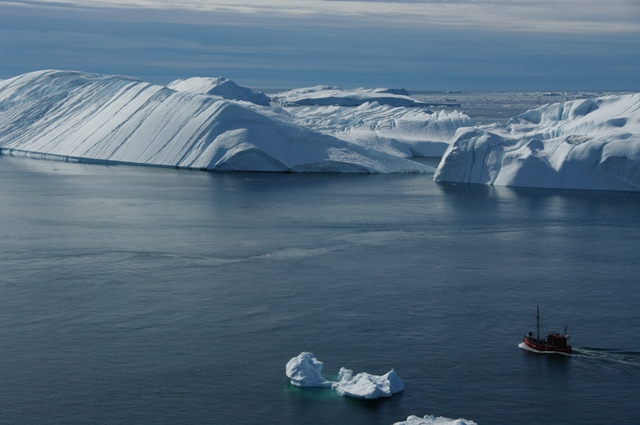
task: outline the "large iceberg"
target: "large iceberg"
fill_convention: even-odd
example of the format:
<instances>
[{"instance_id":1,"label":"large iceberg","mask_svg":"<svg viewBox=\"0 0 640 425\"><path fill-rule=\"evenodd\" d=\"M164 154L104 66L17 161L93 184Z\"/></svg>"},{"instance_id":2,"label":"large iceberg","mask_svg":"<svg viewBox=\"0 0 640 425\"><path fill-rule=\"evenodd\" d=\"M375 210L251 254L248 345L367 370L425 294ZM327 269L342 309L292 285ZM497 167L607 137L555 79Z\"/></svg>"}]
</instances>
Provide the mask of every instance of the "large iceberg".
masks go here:
<instances>
[{"instance_id":1,"label":"large iceberg","mask_svg":"<svg viewBox=\"0 0 640 425\"><path fill-rule=\"evenodd\" d=\"M433 168L396 156L366 147L263 114L255 108L269 108L224 99L214 96L174 90L127 77L64 71L37 71L0 82L0 153L51 159L100 163L138 164L222 171L345 172L383 173L402 172L430 172Z\"/></svg>"},{"instance_id":2,"label":"large iceberg","mask_svg":"<svg viewBox=\"0 0 640 425\"><path fill-rule=\"evenodd\" d=\"M312 353L304 352L289 361L286 366L286 375L291 381L292 385L303 387L330 387L341 395L364 399L376 399L382 397L389 397L404 390L404 383L393 370L382 376L371 375L367 373L360 373L353 377L353 370L341 368L337 382L327 381L321 374L323 364Z\"/></svg>"},{"instance_id":3,"label":"large iceberg","mask_svg":"<svg viewBox=\"0 0 640 425\"><path fill-rule=\"evenodd\" d=\"M234 100L245 101L264 106L269 105L269 98L262 92L255 92L246 87L240 86L233 81L222 77L217 77L213 78L207 77L193 77L184 80L180 79L173 81L166 86L173 90L192 93L205 94L218 96L230 100Z\"/></svg>"},{"instance_id":4,"label":"large iceberg","mask_svg":"<svg viewBox=\"0 0 640 425\"><path fill-rule=\"evenodd\" d=\"M320 86L300 88L278 93L271 96L271 100L286 106L316 105L321 106L333 105L340 106L357 106L367 103L375 102L382 104L393 106L402 106L406 107L427 105L409 97L405 89L361 89L345 90L338 87L318 85Z\"/></svg>"},{"instance_id":5,"label":"large iceberg","mask_svg":"<svg viewBox=\"0 0 640 425\"><path fill-rule=\"evenodd\" d=\"M408 417L406 421L398 422L393 425L478 425L473 421L465 419L451 419L443 417L436 417L431 415L427 415L422 418L413 415Z\"/></svg>"},{"instance_id":6,"label":"large iceberg","mask_svg":"<svg viewBox=\"0 0 640 425\"><path fill-rule=\"evenodd\" d=\"M640 191L640 93L636 94L608 96L595 99L578 100L547 105L526 112L513 118L508 123L460 129L445 153L434 177L435 181L474 183L509 186L579 189L617 190Z\"/></svg>"},{"instance_id":7,"label":"large iceberg","mask_svg":"<svg viewBox=\"0 0 640 425\"><path fill-rule=\"evenodd\" d=\"M274 109L273 113L280 112L279 117L305 127L346 140L362 146L382 151L400 157L442 157L458 128L473 125L473 121L465 114L457 111L449 112L444 111L434 112L424 108L394 107L375 103L364 103L357 107L329 106L286 107L282 109Z\"/></svg>"}]
</instances>

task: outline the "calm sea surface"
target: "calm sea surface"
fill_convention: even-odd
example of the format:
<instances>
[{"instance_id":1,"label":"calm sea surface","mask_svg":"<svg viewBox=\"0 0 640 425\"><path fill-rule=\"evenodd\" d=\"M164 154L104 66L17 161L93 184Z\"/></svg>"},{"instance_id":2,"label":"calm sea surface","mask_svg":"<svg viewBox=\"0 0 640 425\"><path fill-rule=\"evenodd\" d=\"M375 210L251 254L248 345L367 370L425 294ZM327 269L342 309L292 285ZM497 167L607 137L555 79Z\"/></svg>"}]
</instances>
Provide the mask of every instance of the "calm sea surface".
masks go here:
<instances>
[{"instance_id":1,"label":"calm sea surface","mask_svg":"<svg viewBox=\"0 0 640 425\"><path fill-rule=\"evenodd\" d=\"M222 174L130 167L105 167L0 157L0 424L391 424L417 414L471 419L480 424L635 424L640 423L640 193L534 190L434 184L429 175L356 175ZM283 371L288 359L309 350L324 362L325 377L336 376L340 367L382 375L393 367L406 384L406 391L389 399L368 402L345 398L329 391L292 388ZM575 356L537 355L517 348L523 334L535 328L535 305L540 304L544 329L569 326Z\"/></svg>"}]
</instances>

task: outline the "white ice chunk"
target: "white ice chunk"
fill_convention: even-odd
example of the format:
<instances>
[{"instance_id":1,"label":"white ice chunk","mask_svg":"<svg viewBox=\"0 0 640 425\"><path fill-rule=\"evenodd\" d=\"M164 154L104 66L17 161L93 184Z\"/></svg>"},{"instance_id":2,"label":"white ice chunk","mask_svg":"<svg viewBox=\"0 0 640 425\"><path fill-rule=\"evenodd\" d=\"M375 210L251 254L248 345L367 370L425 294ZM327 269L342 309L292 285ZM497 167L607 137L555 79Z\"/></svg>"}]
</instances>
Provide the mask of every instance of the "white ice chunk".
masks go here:
<instances>
[{"instance_id":1,"label":"white ice chunk","mask_svg":"<svg viewBox=\"0 0 640 425\"><path fill-rule=\"evenodd\" d=\"M404 390L404 384L393 369L385 375L378 376L362 372L353 377L353 371L342 367L339 374L339 381L332 385L333 389L342 395L363 399L376 399L382 397L389 397Z\"/></svg>"},{"instance_id":2,"label":"white ice chunk","mask_svg":"<svg viewBox=\"0 0 640 425\"><path fill-rule=\"evenodd\" d=\"M323 363L317 359L311 352L304 352L289 361L286 366L286 376L291 379L291 384L300 387L331 387L332 383L324 379L321 374Z\"/></svg>"},{"instance_id":3,"label":"white ice chunk","mask_svg":"<svg viewBox=\"0 0 640 425\"><path fill-rule=\"evenodd\" d=\"M431 415L427 415L422 418L412 415L405 421L395 423L394 425L477 425L476 422L470 420L464 419L451 419L443 417L435 417Z\"/></svg>"},{"instance_id":4,"label":"white ice chunk","mask_svg":"<svg viewBox=\"0 0 640 425\"><path fill-rule=\"evenodd\" d=\"M389 397L396 393L404 390L404 384L393 369L383 376L377 376L362 372L353 377L353 371L345 368L340 369L338 382L327 381L321 374L323 363L316 359L315 355L309 352L304 352L289 361L286 366L286 375L293 385L301 387L322 387L331 388L342 395L363 399L376 399L382 397Z\"/></svg>"},{"instance_id":5,"label":"white ice chunk","mask_svg":"<svg viewBox=\"0 0 640 425\"><path fill-rule=\"evenodd\" d=\"M595 99L585 99L547 105L531 110L511 119L508 123L459 129L446 151L434 176L435 181L474 183L509 186L579 189L640 191L640 93L635 94L608 96Z\"/></svg>"}]
</instances>

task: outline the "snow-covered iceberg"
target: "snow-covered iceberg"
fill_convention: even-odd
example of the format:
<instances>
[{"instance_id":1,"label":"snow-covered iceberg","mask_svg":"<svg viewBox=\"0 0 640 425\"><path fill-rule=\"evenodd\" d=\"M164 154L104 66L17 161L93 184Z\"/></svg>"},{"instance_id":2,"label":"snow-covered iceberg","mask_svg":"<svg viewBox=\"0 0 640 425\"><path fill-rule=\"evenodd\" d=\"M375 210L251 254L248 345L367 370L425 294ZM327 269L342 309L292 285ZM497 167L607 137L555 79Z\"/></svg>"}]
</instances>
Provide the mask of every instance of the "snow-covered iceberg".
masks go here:
<instances>
[{"instance_id":1,"label":"snow-covered iceberg","mask_svg":"<svg viewBox=\"0 0 640 425\"><path fill-rule=\"evenodd\" d=\"M226 171L337 172L387 173L396 172L430 172L433 168L377 150L365 147L260 113L255 105L222 99L214 96L174 90L127 77L64 71L37 71L0 82L0 153L70 161L135 164Z\"/></svg>"},{"instance_id":2,"label":"snow-covered iceberg","mask_svg":"<svg viewBox=\"0 0 640 425\"><path fill-rule=\"evenodd\" d=\"M356 107L328 106L286 107L282 109L274 109L273 113L280 111L279 117L305 127L349 141L353 143L401 157L414 157L418 156L433 157L442 157L458 128L473 125L473 121L465 114L457 111L449 112L443 111L433 112L425 108L393 107L376 103L367 103Z\"/></svg>"},{"instance_id":3,"label":"snow-covered iceberg","mask_svg":"<svg viewBox=\"0 0 640 425\"><path fill-rule=\"evenodd\" d=\"M423 103L411 98L404 89L388 89L380 88L371 90L367 89L361 89L345 90L338 87L318 85L320 86L300 88L278 93L271 96L271 100L286 106L298 106L309 105L326 106L330 105L343 106L357 106L367 103L376 102L379 104L408 107L426 105Z\"/></svg>"},{"instance_id":4,"label":"snow-covered iceberg","mask_svg":"<svg viewBox=\"0 0 640 425\"><path fill-rule=\"evenodd\" d=\"M376 399L382 397L388 397L404 390L404 384L393 369L385 375L379 376L362 373L353 376L353 371L345 368L341 368L338 381L327 381L321 374L323 364L312 353L304 352L289 361L286 366L286 375L291 381L292 385L303 387L330 387L341 395L364 399Z\"/></svg>"},{"instance_id":5,"label":"snow-covered iceberg","mask_svg":"<svg viewBox=\"0 0 640 425\"><path fill-rule=\"evenodd\" d=\"M290 380L292 385L303 387L331 387L332 383L324 379L321 374L323 364L321 361L317 360L314 354L309 352L304 352L289 361L286 366L286 375Z\"/></svg>"},{"instance_id":6,"label":"snow-covered iceberg","mask_svg":"<svg viewBox=\"0 0 640 425\"><path fill-rule=\"evenodd\" d=\"M410 96L409 92L405 89L403 87L399 88L377 88L370 90L374 93L384 93L400 95L406 96Z\"/></svg>"},{"instance_id":7,"label":"snow-covered iceberg","mask_svg":"<svg viewBox=\"0 0 640 425\"><path fill-rule=\"evenodd\" d=\"M406 421L398 422L393 425L478 425L473 421L465 419L451 419L443 417L438 417L427 415L422 418L413 415L408 417Z\"/></svg>"},{"instance_id":8,"label":"snow-covered iceberg","mask_svg":"<svg viewBox=\"0 0 640 425\"><path fill-rule=\"evenodd\" d=\"M342 395L364 399L376 399L382 397L389 397L398 392L404 391L404 383L398 376L394 370L392 370L386 374L381 376L372 375L364 372L353 376L353 371L345 368L341 368L338 382L333 383L332 388Z\"/></svg>"},{"instance_id":9,"label":"snow-covered iceberg","mask_svg":"<svg viewBox=\"0 0 640 425\"><path fill-rule=\"evenodd\" d=\"M578 100L547 105L525 112L506 123L458 130L451 144L445 153L434 177L436 181L475 183L510 186L581 189L640 191L640 93L635 94L608 96L595 99Z\"/></svg>"},{"instance_id":10,"label":"snow-covered iceberg","mask_svg":"<svg viewBox=\"0 0 640 425\"><path fill-rule=\"evenodd\" d=\"M185 80L181 79L173 81L166 86L172 90L192 93L214 95L230 100L247 101L259 105L265 106L269 105L269 97L262 92L255 92L246 87L240 86L233 81L222 77L208 78L210 77L193 77Z\"/></svg>"}]
</instances>

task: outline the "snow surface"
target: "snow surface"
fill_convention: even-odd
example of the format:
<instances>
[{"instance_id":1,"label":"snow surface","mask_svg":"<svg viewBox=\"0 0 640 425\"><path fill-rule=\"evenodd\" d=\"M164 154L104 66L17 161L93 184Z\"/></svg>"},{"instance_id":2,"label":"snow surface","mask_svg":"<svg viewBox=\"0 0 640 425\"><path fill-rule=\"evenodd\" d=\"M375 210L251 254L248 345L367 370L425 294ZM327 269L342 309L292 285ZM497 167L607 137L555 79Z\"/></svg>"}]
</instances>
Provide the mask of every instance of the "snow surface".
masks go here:
<instances>
[{"instance_id":1,"label":"snow surface","mask_svg":"<svg viewBox=\"0 0 640 425\"><path fill-rule=\"evenodd\" d=\"M357 106L367 103L376 102L379 104L408 107L426 105L410 97L405 89L389 89L381 88L370 90L361 88L352 90L345 90L338 87L318 85L318 86L295 89L275 94L271 96L271 101L280 103L284 106L290 106L294 105L298 106L309 105L326 106L330 105L343 106Z\"/></svg>"},{"instance_id":2,"label":"snow surface","mask_svg":"<svg viewBox=\"0 0 640 425\"><path fill-rule=\"evenodd\" d=\"M404 157L423 156L427 157L442 156L458 128L473 125L472 120L466 115L457 111L449 112L442 111L433 112L425 108L393 107L388 105L381 105L375 102L363 104L357 107L327 106L315 106L274 108L271 113L282 119L322 133L329 134L362 146L382 151L395 156Z\"/></svg>"},{"instance_id":3,"label":"snow surface","mask_svg":"<svg viewBox=\"0 0 640 425\"><path fill-rule=\"evenodd\" d=\"M436 417L429 415L424 416L424 419L413 415L408 417L406 421L398 422L393 425L478 425L473 421L465 419L451 419L443 417Z\"/></svg>"},{"instance_id":4,"label":"snow surface","mask_svg":"<svg viewBox=\"0 0 640 425\"><path fill-rule=\"evenodd\" d=\"M509 186L640 191L640 93L635 94L610 96L551 104L525 112L506 123L459 129L445 154L434 177L436 181L475 183Z\"/></svg>"},{"instance_id":5,"label":"snow surface","mask_svg":"<svg viewBox=\"0 0 640 425\"><path fill-rule=\"evenodd\" d=\"M433 168L288 122L261 113L258 106L185 91L180 92L127 77L64 71L37 71L0 82L0 153L70 161L136 164L225 171L331 172L393 173L401 172L431 172Z\"/></svg>"},{"instance_id":6,"label":"snow surface","mask_svg":"<svg viewBox=\"0 0 640 425\"><path fill-rule=\"evenodd\" d=\"M405 390L404 384L393 369L385 375L379 376L372 375L362 372L353 377L353 371L345 368L341 368L338 382L332 384L332 388L342 395L364 399L376 399L382 397L389 397L394 394Z\"/></svg>"},{"instance_id":7,"label":"snow surface","mask_svg":"<svg viewBox=\"0 0 640 425\"><path fill-rule=\"evenodd\" d=\"M382 397L387 397L404 390L404 384L393 369L385 375L379 376L362 373L353 376L353 371L345 368L340 369L338 382L324 380L321 374L323 363L316 359L312 353L304 352L289 361L286 366L286 374L293 385L301 387L330 387L341 395L364 399L376 399Z\"/></svg>"},{"instance_id":8,"label":"snow surface","mask_svg":"<svg viewBox=\"0 0 640 425\"><path fill-rule=\"evenodd\" d=\"M289 361L286 366L286 374L288 378L290 378L292 385L303 387L331 387L332 383L324 379L321 374L323 363L316 359L313 353L308 352L304 352Z\"/></svg>"},{"instance_id":9,"label":"snow surface","mask_svg":"<svg viewBox=\"0 0 640 425\"><path fill-rule=\"evenodd\" d=\"M232 100L245 101L260 105L269 106L269 99L263 92L255 92L248 88L237 85L234 81L221 77L214 78L204 77L193 77L185 80L180 79L173 81L167 85L167 88L178 91L219 96L225 99Z\"/></svg>"}]
</instances>

